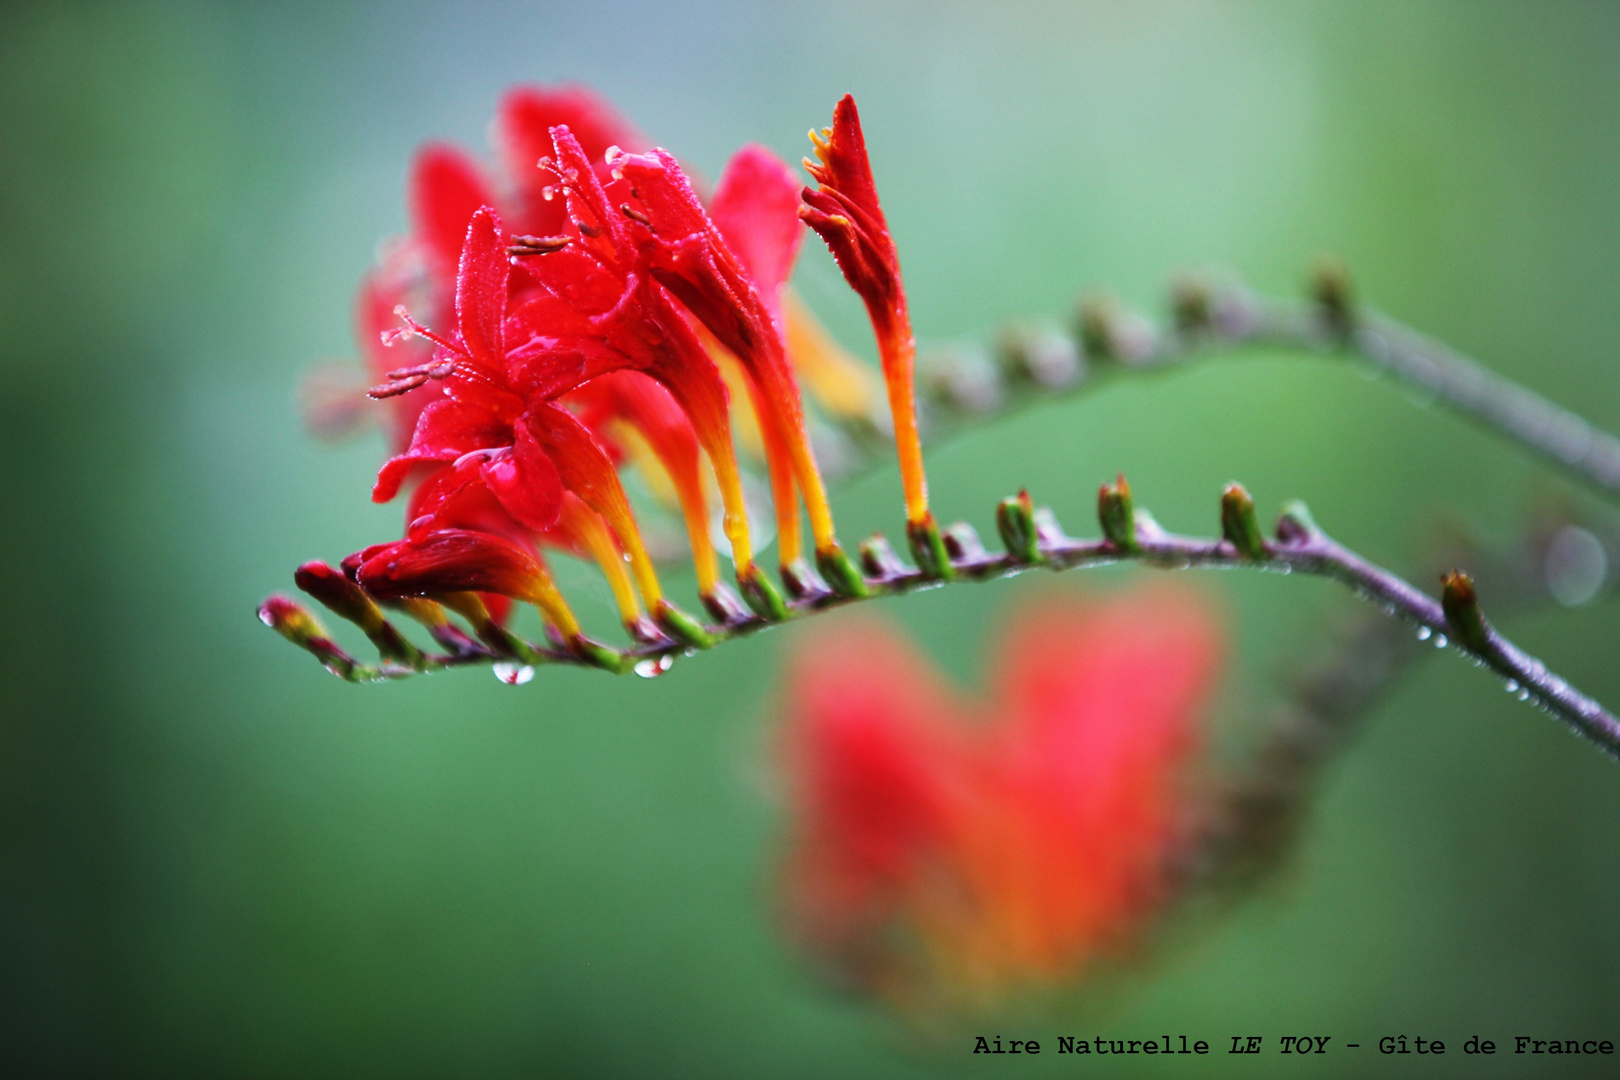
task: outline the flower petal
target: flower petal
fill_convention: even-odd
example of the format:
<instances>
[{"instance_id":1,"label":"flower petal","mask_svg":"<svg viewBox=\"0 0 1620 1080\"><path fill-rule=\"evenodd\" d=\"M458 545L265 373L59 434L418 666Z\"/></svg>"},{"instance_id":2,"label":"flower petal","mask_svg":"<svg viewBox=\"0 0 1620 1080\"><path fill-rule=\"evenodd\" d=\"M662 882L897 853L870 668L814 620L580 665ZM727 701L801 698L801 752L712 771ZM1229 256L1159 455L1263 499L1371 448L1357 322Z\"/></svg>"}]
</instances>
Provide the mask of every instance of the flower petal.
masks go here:
<instances>
[{"instance_id":1,"label":"flower petal","mask_svg":"<svg viewBox=\"0 0 1620 1080\"><path fill-rule=\"evenodd\" d=\"M708 207L711 219L751 279L780 328L782 324L781 291L790 277L803 235L803 227L799 217L800 186L791 169L762 146L753 143L740 149L728 163Z\"/></svg>"},{"instance_id":2,"label":"flower petal","mask_svg":"<svg viewBox=\"0 0 1620 1080\"><path fill-rule=\"evenodd\" d=\"M512 427L485 410L441 397L428 403L420 412L408 451L387 460L379 471L372 493L372 501L380 503L392 500L409 474L418 464L432 462L451 462L472 451L510 445L512 438Z\"/></svg>"},{"instance_id":3,"label":"flower petal","mask_svg":"<svg viewBox=\"0 0 1620 1080\"><path fill-rule=\"evenodd\" d=\"M558 468L537 442L526 423L515 428L515 439L510 453L491 458L482 465L482 477L503 506L518 522L539 532L551 528L558 522L564 491Z\"/></svg>"},{"instance_id":4,"label":"flower petal","mask_svg":"<svg viewBox=\"0 0 1620 1080\"><path fill-rule=\"evenodd\" d=\"M487 371L505 381L504 324L508 280L511 268L501 225L494 210L486 205L476 211L466 228L457 276L456 313L461 340L471 358Z\"/></svg>"},{"instance_id":5,"label":"flower petal","mask_svg":"<svg viewBox=\"0 0 1620 1080\"><path fill-rule=\"evenodd\" d=\"M492 204L492 194L477 164L461 150L448 144L433 143L419 151L413 166L409 194L414 232L425 248L433 265L429 269L442 281L449 281L460 259L469 222L480 207Z\"/></svg>"},{"instance_id":6,"label":"flower petal","mask_svg":"<svg viewBox=\"0 0 1620 1080\"><path fill-rule=\"evenodd\" d=\"M537 556L512 541L485 533L460 529L443 529L417 539L407 539L367 550L357 570L357 582L376 599L466 591L495 593L529 600L535 592L535 583L545 575Z\"/></svg>"},{"instance_id":7,"label":"flower petal","mask_svg":"<svg viewBox=\"0 0 1620 1080\"><path fill-rule=\"evenodd\" d=\"M496 138L506 170L515 183L521 211L522 232L541 235L561 234L567 221L562 201L545 199L545 189L556 184L555 176L538 165L540 158L554 156L551 128L566 124L598 175L606 176L605 152L613 145L634 153L649 146L645 138L607 102L585 87L574 85L550 87L529 85L512 88L503 98L496 118Z\"/></svg>"}]
</instances>

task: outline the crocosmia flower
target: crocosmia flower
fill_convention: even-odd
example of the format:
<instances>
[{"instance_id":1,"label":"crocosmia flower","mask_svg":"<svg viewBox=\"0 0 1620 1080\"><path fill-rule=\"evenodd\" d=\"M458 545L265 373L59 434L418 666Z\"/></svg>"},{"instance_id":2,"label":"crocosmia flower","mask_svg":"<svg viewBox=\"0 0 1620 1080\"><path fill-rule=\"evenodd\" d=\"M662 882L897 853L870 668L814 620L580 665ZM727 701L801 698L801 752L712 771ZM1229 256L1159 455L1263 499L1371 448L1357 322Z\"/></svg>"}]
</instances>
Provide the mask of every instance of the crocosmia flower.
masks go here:
<instances>
[{"instance_id":1,"label":"crocosmia flower","mask_svg":"<svg viewBox=\"0 0 1620 1080\"><path fill-rule=\"evenodd\" d=\"M378 471L372 498L405 503L403 537L356 551L341 563L350 585L311 594L390 645L389 663L420 669L473 657L574 660L623 671L643 657L707 647L721 636L787 618L791 607L870 595L869 578L842 550L809 432L799 373L825 393L830 412L856 416L865 405L867 378L787 289L804 234L800 179L760 145L745 146L729 161L711 198L703 199L674 155L650 145L605 103L579 88L520 87L504 96L493 128L497 159L487 164L448 144L431 143L418 154L408 183L411 233L389 248L359 291L358 319L376 381L368 393L387 414L393 452ZM717 624L698 624L667 598L619 470L639 466L684 517L700 599ZM590 640L551 577L545 556L558 551L597 562L634 644L621 652ZM734 428L755 429L771 483L784 597L758 565ZM395 607L448 640L446 608L466 619L479 643L442 658L393 646L376 604ZM547 645L528 646L502 627L513 599L537 605L549 631ZM753 615L725 585L709 510L715 493L737 584ZM898 367L884 345L891 401L911 401L909 361ZM898 267L873 194L858 195L882 236L896 291ZM939 555L919 569L922 579L950 576L937 530L931 535ZM801 503L808 521L816 567L803 564L799 526ZM904 299L891 297L884 310L904 323ZM896 430L916 433L909 411ZM329 567L304 577L330 583Z\"/></svg>"},{"instance_id":2,"label":"crocosmia flower","mask_svg":"<svg viewBox=\"0 0 1620 1080\"><path fill-rule=\"evenodd\" d=\"M983 700L964 700L893 630L876 623L850 624L812 639L799 648L786 688L783 738L793 829L783 882L786 925L796 943L847 985L906 1007L974 1004L1024 987L1051 987L1126 956L1167 904L1192 817L1185 772L1219 665L1222 635L1212 614L1193 593L1155 588L1084 602L1049 601L1018 613L996 649Z\"/></svg>"},{"instance_id":3,"label":"crocosmia flower","mask_svg":"<svg viewBox=\"0 0 1620 1080\"><path fill-rule=\"evenodd\" d=\"M915 342L900 272L898 253L878 198L854 97L847 95L836 104L832 127L810 132L817 159L804 158L804 164L819 186L803 189L801 216L824 240L851 287L863 298L878 344L893 418L908 520L915 529L930 524L927 493L914 397Z\"/></svg>"}]
</instances>

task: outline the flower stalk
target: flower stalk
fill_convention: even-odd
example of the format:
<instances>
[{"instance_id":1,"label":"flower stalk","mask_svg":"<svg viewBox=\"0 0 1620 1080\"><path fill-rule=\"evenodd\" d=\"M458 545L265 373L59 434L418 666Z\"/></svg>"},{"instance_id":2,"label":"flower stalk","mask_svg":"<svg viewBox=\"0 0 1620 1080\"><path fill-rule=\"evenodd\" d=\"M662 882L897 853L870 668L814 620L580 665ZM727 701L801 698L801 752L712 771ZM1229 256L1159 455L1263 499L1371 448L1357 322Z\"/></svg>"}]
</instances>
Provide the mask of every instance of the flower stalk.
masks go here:
<instances>
[{"instance_id":1,"label":"flower stalk","mask_svg":"<svg viewBox=\"0 0 1620 1080\"><path fill-rule=\"evenodd\" d=\"M1108 486L1112 535L1090 540L1068 537L1047 507L1026 514L1027 496L1011 497L1000 504L1037 525L1034 549L1016 532L1019 542L996 554L976 543L959 547L960 555L948 555L955 580L987 580L1015 576L1038 565L1055 571L1092 568L1130 560L1152 568L1176 570L1237 567L1308 574L1333 579L1428 636L1480 661L1522 689L1524 696L1620 761L1620 719L1507 640L1484 619L1466 576L1448 575L1444 601L1435 598L1331 539L1314 523L1303 503L1289 503L1259 558L1244 552L1228 538L1187 537L1164 532L1143 511L1133 510L1135 541L1128 547L1118 542L1130 485L1120 478ZM904 563L880 536L862 544L861 595L814 590L784 602L769 617L753 614L701 627L714 644L755 633L774 625L865 599L899 595L937 583L939 577ZM529 663L582 664L625 673L645 660L675 660L687 646L670 641L616 648L589 641L587 650L521 642L523 658ZM291 632L270 624L315 655L335 674L354 682L392 681L418 672L395 664L369 665L332 658L344 656L319 630ZM470 656L424 654L419 670L426 671L490 662L502 655L489 648ZM1228 493L1222 500L1223 517L1232 500Z\"/></svg>"}]
</instances>

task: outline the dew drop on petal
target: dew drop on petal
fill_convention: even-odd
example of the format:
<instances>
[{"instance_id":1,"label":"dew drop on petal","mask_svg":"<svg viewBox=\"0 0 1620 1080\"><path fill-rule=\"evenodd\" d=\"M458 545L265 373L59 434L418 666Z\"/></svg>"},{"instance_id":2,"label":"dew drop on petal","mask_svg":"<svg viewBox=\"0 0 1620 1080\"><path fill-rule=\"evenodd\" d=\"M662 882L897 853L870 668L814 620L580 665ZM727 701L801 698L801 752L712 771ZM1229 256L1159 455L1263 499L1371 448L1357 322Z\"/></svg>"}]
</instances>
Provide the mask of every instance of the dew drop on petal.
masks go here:
<instances>
[{"instance_id":1,"label":"dew drop on petal","mask_svg":"<svg viewBox=\"0 0 1620 1080\"><path fill-rule=\"evenodd\" d=\"M1426 626L1420 626L1416 632L1416 636L1419 641L1428 641L1432 634L1431 629Z\"/></svg>"},{"instance_id":2,"label":"dew drop on petal","mask_svg":"<svg viewBox=\"0 0 1620 1080\"><path fill-rule=\"evenodd\" d=\"M496 677L505 684L515 686L527 684L534 677L534 668L528 665L509 661L501 661L493 664L492 669Z\"/></svg>"},{"instance_id":3,"label":"dew drop on petal","mask_svg":"<svg viewBox=\"0 0 1620 1080\"><path fill-rule=\"evenodd\" d=\"M1522 702L1530 699L1531 695L1529 689L1520 689L1516 695L1518 700Z\"/></svg>"},{"instance_id":4,"label":"dew drop on petal","mask_svg":"<svg viewBox=\"0 0 1620 1080\"><path fill-rule=\"evenodd\" d=\"M1436 634L1433 639L1434 648L1441 649L1446 648L1449 643L1447 637L1443 634Z\"/></svg>"},{"instance_id":5,"label":"dew drop on petal","mask_svg":"<svg viewBox=\"0 0 1620 1080\"><path fill-rule=\"evenodd\" d=\"M1504 684L1506 691L1511 694L1517 694L1521 688L1518 682L1512 679L1507 679Z\"/></svg>"},{"instance_id":6,"label":"dew drop on petal","mask_svg":"<svg viewBox=\"0 0 1620 1080\"><path fill-rule=\"evenodd\" d=\"M644 678L655 678L665 673L673 666L674 660L672 655L665 654L657 657L650 657L637 662L633 669L635 674Z\"/></svg>"}]
</instances>

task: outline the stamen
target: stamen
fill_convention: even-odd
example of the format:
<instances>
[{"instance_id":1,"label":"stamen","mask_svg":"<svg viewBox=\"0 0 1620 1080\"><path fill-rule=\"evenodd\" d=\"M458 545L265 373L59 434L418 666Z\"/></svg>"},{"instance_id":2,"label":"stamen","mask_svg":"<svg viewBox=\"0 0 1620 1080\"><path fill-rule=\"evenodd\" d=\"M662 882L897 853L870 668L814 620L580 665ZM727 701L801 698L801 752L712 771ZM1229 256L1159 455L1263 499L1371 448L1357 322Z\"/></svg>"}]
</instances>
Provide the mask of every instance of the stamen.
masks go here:
<instances>
[{"instance_id":1,"label":"stamen","mask_svg":"<svg viewBox=\"0 0 1620 1080\"><path fill-rule=\"evenodd\" d=\"M593 239L602 235L602 228L590 225L582 221L575 221L574 223L584 237Z\"/></svg>"},{"instance_id":2,"label":"stamen","mask_svg":"<svg viewBox=\"0 0 1620 1080\"><path fill-rule=\"evenodd\" d=\"M406 393L423 385L429 381L429 377L424 373L419 373L406 378L386 383L370 388L367 392L367 396L375 400L381 400Z\"/></svg>"},{"instance_id":3,"label":"stamen","mask_svg":"<svg viewBox=\"0 0 1620 1080\"><path fill-rule=\"evenodd\" d=\"M508 249L508 254L514 257L548 254L565 248L572 242L572 238L565 235L546 236L514 235Z\"/></svg>"},{"instance_id":4,"label":"stamen","mask_svg":"<svg viewBox=\"0 0 1620 1080\"><path fill-rule=\"evenodd\" d=\"M411 332L435 343L453 352L460 354L464 351L453 343L416 322L411 316L405 306L401 304L394 307L394 314L404 322Z\"/></svg>"},{"instance_id":5,"label":"stamen","mask_svg":"<svg viewBox=\"0 0 1620 1080\"><path fill-rule=\"evenodd\" d=\"M621 212L624 216L641 224L650 229L653 229L652 223L647 214L634 208L627 204L621 204L619 208Z\"/></svg>"}]
</instances>

